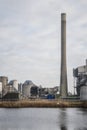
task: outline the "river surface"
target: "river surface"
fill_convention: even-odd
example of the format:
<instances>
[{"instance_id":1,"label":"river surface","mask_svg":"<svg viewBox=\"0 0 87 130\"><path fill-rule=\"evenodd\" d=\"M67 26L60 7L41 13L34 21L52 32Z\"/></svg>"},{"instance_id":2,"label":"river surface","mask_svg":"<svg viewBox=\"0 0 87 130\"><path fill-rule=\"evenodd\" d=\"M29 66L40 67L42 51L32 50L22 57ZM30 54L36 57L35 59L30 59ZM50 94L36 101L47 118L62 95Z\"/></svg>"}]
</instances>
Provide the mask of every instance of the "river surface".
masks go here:
<instances>
[{"instance_id":1,"label":"river surface","mask_svg":"<svg viewBox=\"0 0 87 130\"><path fill-rule=\"evenodd\" d=\"M0 130L87 130L87 109L75 108L22 108L18 109L0 108Z\"/></svg>"}]
</instances>

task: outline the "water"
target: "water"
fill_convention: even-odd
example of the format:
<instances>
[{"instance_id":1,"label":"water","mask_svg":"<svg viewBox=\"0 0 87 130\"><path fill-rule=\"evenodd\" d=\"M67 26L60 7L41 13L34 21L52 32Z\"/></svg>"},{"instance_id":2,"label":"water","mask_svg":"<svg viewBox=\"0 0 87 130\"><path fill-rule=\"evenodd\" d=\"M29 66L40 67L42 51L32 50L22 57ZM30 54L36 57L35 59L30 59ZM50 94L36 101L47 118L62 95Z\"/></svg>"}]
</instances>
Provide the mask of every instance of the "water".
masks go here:
<instances>
[{"instance_id":1,"label":"water","mask_svg":"<svg viewBox=\"0 0 87 130\"><path fill-rule=\"evenodd\" d=\"M65 108L61 109L57 108L28 108L14 109L10 109L0 108L0 130L87 130L87 109L75 108Z\"/></svg>"}]
</instances>

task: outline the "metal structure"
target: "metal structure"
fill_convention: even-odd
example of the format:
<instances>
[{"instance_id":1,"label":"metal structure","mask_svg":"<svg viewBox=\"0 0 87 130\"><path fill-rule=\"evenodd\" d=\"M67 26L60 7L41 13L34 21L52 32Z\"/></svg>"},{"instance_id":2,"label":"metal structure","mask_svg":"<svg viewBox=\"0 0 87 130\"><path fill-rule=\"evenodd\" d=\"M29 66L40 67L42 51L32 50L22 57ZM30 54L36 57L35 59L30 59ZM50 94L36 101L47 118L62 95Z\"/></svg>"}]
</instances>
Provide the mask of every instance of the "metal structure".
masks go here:
<instances>
[{"instance_id":1,"label":"metal structure","mask_svg":"<svg viewBox=\"0 0 87 130\"><path fill-rule=\"evenodd\" d=\"M18 86L18 92L22 94L22 83L19 83Z\"/></svg>"},{"instance_id":2,"label":"metal structure","mask_svg":"<svg viewBox=\"0 0 87 130\"><path fill-rule=\"evenodd\" d=\"M76 69L73 69L73 75L75 79L76 85L75 86L77 93L78 97L79 95L81 99L87 99L87 59L86 61L86 65L77 67Z\"/></svg>"},{"instance_id":3,"label":"metal structure","mask_svg":"<svg viewBox=\"0 0 87 130\"><path fill-rule=\"evenodd\" d=\"M87 86L82 86L80 89L80 99L83 100L87 100Z\"/></svg>"},{"instance_id":4,"label":"metal structure","mask_svg":"<svg viewBox=\"0 0 87 130\"><path fill-rule=\"evenodd\" d=\"M66 59L66 15L67 14L63 13L61 15L61 71L60 84L60 90L61 98L63 98L67 97L67 72Z\"/></svg>"}]
</instances>

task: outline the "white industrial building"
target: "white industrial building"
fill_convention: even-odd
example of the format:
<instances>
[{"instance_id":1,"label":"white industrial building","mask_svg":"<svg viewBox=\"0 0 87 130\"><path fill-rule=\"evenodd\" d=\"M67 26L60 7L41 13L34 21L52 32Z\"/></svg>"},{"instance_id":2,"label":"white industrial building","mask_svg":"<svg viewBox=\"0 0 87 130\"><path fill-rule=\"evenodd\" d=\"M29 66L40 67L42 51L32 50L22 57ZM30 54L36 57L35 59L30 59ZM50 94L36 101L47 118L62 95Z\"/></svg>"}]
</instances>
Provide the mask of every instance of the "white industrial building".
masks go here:
<instances>
[{"instance_id":1,"label":"white industrial building","mask_svg":"<svg viewBox=\"0 0 87 130\"><path fill-rule=\"evenodd\" d=\"M12 87L17 89L18 91L18 81L16 80L11 80L9 83L9 85L12 85Z\"/></svg>"},{"instance_id":2,"label":"white industrial building","mask_svg":"<svg viewBox=\"0 0 87 130\"><path fill-rule=\"evenodd\" d=\"M24 97L29 98L32 96L33 98L34 96L37 97L38 93L38 87L30 80L26 80L22 86L22 93Z\"/></svg>"},{"instance_id":3,"label":"white industrial building","mask_svg":"<svg viewBox=\"0 0 87 130\"><path fill-rule=\"evenodd\" d=\"M75 85L77 91L77 95L80 96L81 101L82 100L87 100L87 59L86 61L86 65L80 66L75 69L73 69L73 73L75 80L76 84Z\"/></svg>"}]
</instances>

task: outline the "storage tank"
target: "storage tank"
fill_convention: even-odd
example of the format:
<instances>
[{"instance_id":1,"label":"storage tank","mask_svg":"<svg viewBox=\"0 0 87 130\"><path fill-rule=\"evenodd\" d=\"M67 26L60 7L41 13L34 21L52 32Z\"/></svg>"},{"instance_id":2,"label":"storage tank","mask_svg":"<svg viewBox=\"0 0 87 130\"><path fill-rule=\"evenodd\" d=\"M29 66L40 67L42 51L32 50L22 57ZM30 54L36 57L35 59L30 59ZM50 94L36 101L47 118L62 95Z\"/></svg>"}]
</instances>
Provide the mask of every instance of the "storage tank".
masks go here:
<instances>
[{"instance_id":1,"label":"storage tank","mask_svg":"<svg viewBox=\"0 0 87 130\"><path fill-rule=\"evenodd\" d=\"M0 76L0 82L2 82L2 87L5 87L8 83L8 77L2 76Z\"/></svg>"},{"instance_id":2,"label":"storage tank","mask_svg":"<svg viewBox=\"0 0 87 130\"><path fill-rule=\"evenodd\" d=\"M30 80L26 80L23 85L22 88L22 94L26 97L30 97L31 96L31 92L29 91L31 91L31 87L34 85L32 81Z\"/></svg>"},{"instance_id":3,"label":"storage tank","mask_svg":"<svg viewBox=\"0 0 87 130\"><path fill-rule=\"evenodd\" d=\"M83 100L87 100L87 86L82 86L80 89L80 99Z\"/></svg>"},{"instance_id":4,"label":"storage tank","mask_svg":"<svg viewBox=\"0 0 87 130\"><path fill-rule=\"evenodd\" d=\"M8 77L2 76L0 76L0 82L2 82L2 96L3 94L4 89L8 83Z\"/></svg>"},{"instance_id":5,"label":"storage tank","mask_svg":"<svg viewBox=\"0 0 87 130\"><path fill-rule=\"evenodd\" d=\"M2 93L2 82L0 82L0 90Z\"/></svg>"},{"instance_id":6,"label":"storage tank","mask_svg":"<svg viewBox=\"0 0 87 130\"><path fill-rule=\"evenodd\" d=\"M30 92L30 88L32 88L28 85L24 85L23 83L22 92L25 97L30 97L31 96Z\"/></svg>"},{"instance_id":7,"label":"storage tank","mask_svg":"<svg viewBox=\"0 0 87 130\"><path fill-rule=\"evenodd\" d=\"M11 85L12 85L12 87L16 88L18 91L18 81L16 80L12 80L8 83Z\"/></svg>"}]
</instances>

